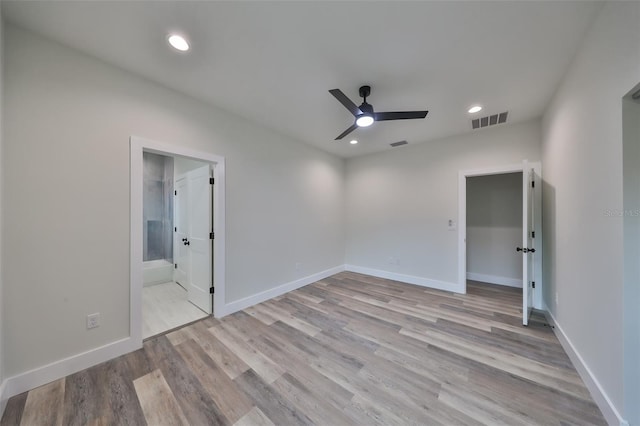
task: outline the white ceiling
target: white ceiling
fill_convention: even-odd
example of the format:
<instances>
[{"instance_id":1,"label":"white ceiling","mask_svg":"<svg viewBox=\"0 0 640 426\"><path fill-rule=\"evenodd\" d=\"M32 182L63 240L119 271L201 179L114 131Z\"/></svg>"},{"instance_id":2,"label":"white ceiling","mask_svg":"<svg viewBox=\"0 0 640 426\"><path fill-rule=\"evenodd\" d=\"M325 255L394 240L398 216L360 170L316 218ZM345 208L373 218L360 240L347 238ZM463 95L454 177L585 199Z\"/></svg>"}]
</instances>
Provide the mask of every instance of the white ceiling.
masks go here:
<instances>
[{"instance_id":1,"label":"white ceiling","mask_svg":"<svg viewBox=\"0 0 640 426\"><path fill-rule=\"evenodd\" d=\"M1 1L4 19L212 104L345 158L390 149L389 143L404 140L417 143L471 131L469 106L478 102L486 107L479 115L509 111L509 123L539 118L578 48L583 35L602 4L582 1L554 2L505 1L439 2L357 2L331 1L280 2L86 1ZM339 87L359 106L358 87L366 83L373 87L368 101L379 111L429 109L427 119L378 123L351 134L361 142L350 146L348 137L339 142L332 140L353 123L352 115L327 92ZM169 31L180 31L188 37L193 50L182 55L168 48L165 37Z\"/></svg>"}]
</instances>

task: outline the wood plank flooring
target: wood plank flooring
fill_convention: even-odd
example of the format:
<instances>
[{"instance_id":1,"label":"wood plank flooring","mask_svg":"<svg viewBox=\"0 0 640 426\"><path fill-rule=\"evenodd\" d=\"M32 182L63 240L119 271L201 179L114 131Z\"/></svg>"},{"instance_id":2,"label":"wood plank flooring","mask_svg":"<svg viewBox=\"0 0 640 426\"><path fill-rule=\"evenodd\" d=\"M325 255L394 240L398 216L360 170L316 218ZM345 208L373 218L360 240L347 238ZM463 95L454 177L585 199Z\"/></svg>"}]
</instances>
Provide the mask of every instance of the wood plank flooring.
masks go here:
<instances>
[{"instance_id":1,"label":"wood plank flooring","mask_svg":"<svg viewBox=\"0 0 640 426\"><path fill-rule=\"evenodd\" d=\"M467 295L453 294L348 272L344 272L219 320L209 317L178 330L146 340L142 349L9 399L0 425L77 425L95 424L204 425L333 425L570 425L607 424L543 317L535 314L528 328L521 326L521 295L517 289L469 282Z\"/></svg>"}]
</instances>

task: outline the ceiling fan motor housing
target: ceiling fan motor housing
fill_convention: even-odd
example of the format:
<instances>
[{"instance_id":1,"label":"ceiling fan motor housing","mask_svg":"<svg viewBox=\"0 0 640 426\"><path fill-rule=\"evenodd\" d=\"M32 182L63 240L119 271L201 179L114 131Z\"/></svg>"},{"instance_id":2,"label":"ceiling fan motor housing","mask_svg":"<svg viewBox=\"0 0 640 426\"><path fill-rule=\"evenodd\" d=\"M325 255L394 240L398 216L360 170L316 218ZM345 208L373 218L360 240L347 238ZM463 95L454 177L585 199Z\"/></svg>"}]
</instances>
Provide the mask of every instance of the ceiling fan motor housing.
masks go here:
<instances>
[{"instance_id":1,"label":"ceiling fan motor housing","mask_svg":"<svg viewBox=\"0 0 640 426\"><path fill-rule=\"evenodd\" d=\"M364 98L368 97L370 95L371 87L367 85L363 86L362 85L359 89L359 95ZM365 103L366 101L366 99L365 98Z\"/></svg>"},{"instance_id":2,"label":"ceiling fan motor housing","mask_svg":"<svg viewBox=\"0 0 640 426\"><path fill-rule=\"evenodd\" d=\"M362 112L364 115L368 115L373 116L374 112L373 107L372 105L365 102L363 102L359 107L359 108Z\"/></svg>"}]
</instances>

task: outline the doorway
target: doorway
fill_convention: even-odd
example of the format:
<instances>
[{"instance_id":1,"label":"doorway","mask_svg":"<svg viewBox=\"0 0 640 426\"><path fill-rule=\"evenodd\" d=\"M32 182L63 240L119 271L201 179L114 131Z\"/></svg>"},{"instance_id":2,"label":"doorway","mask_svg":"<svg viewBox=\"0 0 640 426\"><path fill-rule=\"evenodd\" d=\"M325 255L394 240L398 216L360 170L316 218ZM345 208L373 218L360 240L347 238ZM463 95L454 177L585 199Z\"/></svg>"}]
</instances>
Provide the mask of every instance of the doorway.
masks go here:
<instances>
[{"instance_id":1,"label":"doorway","mask_svg":"<svg viewBox=\"0 0 640 426\"><path fill-rule=\"evenodd\" d=\"M142 311L144 339L192 322L212 314L212 295L210 291L213 283L212 220L214 209L212 198L211 165L205 162L143 151L143 307Z\"/></svg>"},{"instance_id":2,"label":"doorway","mask_svg":"<svg viewBox=\"0 0 640 426\"><path fill-rule=\"evenodd\" d=\"M467 223L469 194L467 190L470 178L483 177L518 173L521 178L521 224L522 222L520 244L510 248L521 256L522 310L522 325L527 325L533 308L541 309L542 267L541 203L540 178L541 167L539 163L530 163L525 160L520 164L509 166L478 170L460 171L459 176L458 256L458 280L460 288L466 293L468 274L467 266L469 245ZM502 284L515 284L514 281L502 279ZM491 274L480 274L475 276L485 278ZM471 270L472 275L478 272Z\"/></svg>"},{"instance_id":3,"label":"doorway","mask_svg":"<svg viewBox=\"0 0 640 426\"><path fill-rule=\"evenodd\" d=\"M130 144L131 152L131 277L131 320L130 327L131 337L141 345L143 339L208 315L222 316L225 289L224 260L224 158L209 154L131 136ZM150 327L147 320L154 315L154 310L165 323ZM151 268L153 262L170 265L169 272L164 268ZM145 162L145 158L154 160L156 164ZM163 172L152 176L152 171ZM161 193L156 201L152 198Z\"/></svg>"},{"instance_id":4,"label":"doorway","mask_svg":"<svg viewBox=\"0 0 640 426\"><path fill-rule=\"evenodd\" d=\"M513 248L521 246L522 236L522 172L467 177L467 215L466 219L467 251L467 280L512 287L522 288L522 255Z\"/></svg>"}]
</instances>

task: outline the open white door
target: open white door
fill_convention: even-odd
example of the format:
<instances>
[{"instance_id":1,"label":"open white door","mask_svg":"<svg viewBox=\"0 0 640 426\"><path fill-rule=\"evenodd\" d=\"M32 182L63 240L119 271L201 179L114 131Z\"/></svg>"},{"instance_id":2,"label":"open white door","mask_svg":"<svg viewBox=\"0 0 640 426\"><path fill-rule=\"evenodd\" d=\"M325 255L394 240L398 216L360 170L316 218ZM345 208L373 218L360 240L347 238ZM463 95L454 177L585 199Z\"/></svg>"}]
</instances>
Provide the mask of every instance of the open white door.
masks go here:
<instances>
[{"instance_id":1,"label":"open white door","mask_svg":"<svg viewBox=\"0 0 640 426\"><path fill-rule=\"evenodd\" d=\"M210 166L207 165L189 172L187 176L188 181L189 195L188 209L190 230L187 243L191 254L191 269L189 285L187 287L189 301L207 313L212 314L212 295L210 291L212 284L212 243L210 236L212 229L211 217L212 199L212 193L210 181Z\"/></svg>"},{"instance_id":2,"label":"open white door","mask_svg":"<svg viewBox=\"0 0 640 426\"><path fill-rule=\"evenodd\" d=\"M188 240L189 236L189 227L188 202L189 198L188 193L188 182L186 176L181 176L176 179L175 186L174 217L175 215L174 252L175 259L174 280L187 290L190 279L189 275L191 268L189 246L185 244Z\"/></svg>"},{"instance_id":3,"label":"open white door","mask_svg":"<svg viewBox=\"0 0 640 426\"><path fill-rule=\"evenodd\" d=\"M533 305L533 283L534 279L535 251L533 239L535 232L535 219L534 215L535 211L535 192L538 188L535 187L535 174L533 169L526 159L523 163L523 228L523 235L522 248L517 248L523 252L523 279L522 283L523 293L523 325L528 325L529 319Z\"/></svg>"}]
</instances>

